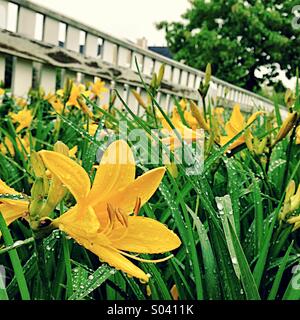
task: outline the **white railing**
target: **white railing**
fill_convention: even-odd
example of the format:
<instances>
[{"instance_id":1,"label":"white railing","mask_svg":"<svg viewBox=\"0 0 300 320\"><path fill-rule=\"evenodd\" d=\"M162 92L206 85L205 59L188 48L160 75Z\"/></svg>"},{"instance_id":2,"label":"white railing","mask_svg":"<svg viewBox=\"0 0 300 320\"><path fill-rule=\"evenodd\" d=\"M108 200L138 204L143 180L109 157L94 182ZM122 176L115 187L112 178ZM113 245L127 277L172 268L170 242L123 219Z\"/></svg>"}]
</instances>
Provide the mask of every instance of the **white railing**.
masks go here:
<instances>
[{"instance_id":1,"label":"white railing","mask_svg":"<svg viewBox=\"0 0 300 320\"><path fill-rule=\"evenodd\" d=\"M145 93L137 72L135 63L137 59L141 72L148 83L154 71L158 71L161 65L165 63L165 72L161 90L158 98L161 105L167 110L173 104L171 96L184 97L199 101L199 96L197 92L200 82L204 77L204 73L185 65L140 47L132 43L119 39L53 11L25 0L0 0L0 81L4 81L6 68L7 56L13 56L12 74L11 85L13 94L20 96L26 95L34 80L36 86L42 86L46 92L54 92L57 84L57 70L62 70L62 82L67 76L87 81L93 81L95 76L106 80L108 88L117 88L124 99L134 111L138 112L138 105L130 89L136 89L143 97ZM254 108L258 107L269 111L273 109L273 104L270 100L216 78L212 77L209 95L215 99L226 99L233 103L240 103L243 110L249 112ZM16 28L12 31L7 31L9 8L17 4ZM66 29L63 49L59 44L59 28ZM37 21L42 21L42 29L39 33L41 37L37 36ZM282 109L283 115L286 110ZM109 100L108 96L104 99Z\"/></svg>"}]
</instances>

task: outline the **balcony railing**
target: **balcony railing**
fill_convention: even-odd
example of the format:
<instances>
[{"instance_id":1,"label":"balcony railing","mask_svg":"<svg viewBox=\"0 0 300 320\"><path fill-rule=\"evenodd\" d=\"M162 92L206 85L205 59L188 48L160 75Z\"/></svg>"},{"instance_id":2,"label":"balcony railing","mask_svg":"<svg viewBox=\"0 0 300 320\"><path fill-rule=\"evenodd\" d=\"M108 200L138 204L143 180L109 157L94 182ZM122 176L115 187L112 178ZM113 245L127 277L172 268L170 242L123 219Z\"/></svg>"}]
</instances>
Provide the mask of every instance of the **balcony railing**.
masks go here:
<instances>
[{"instance_id":1,"label":"balcony railing","mask_svg":"<svg viewBox=\"0 0 300 320\"><path fill-rule=\"evenodd\" d=\"M93 81L96 76L105 80L109 89L116 88L123 98L134 111L139 112L137 102L132 94L131 89L137 90L142 96L146 95L138 74L135 62L136 60L146 82L150 81L152 73L159 70L161 65L165 63L165 73L158 99L160 104L167 110L173 105L172 96L183 97L198 100L199 96L197 92L200 82L204 77L204 73L195 69L140 47L128 41L122 40L58 13L25 0L0 0L0 81L5 81L5 74L12 56L11 76L11 86L13 94L17 96L22 96L26 95L30 87L43 87L46 92L54 92L57 86L57 80L61 79L60 86L66 77L76 78L82 81ZM230 103L240 103L242 109L247 112L251 112L255 108L261 108L269 111L273 110L273 102L263 97L216 78L212 77L209 95L215 100L225 99ZM8 17L10 9L14 9L16 16L15 28L8 30ZM64 42L59 38L60 30L65 30L65 37ZM39 21L41 30L37 31L37 25ZM287 112L282 108L283 115ZM103 99L108 101L108 95Z\"/></svg>"}]
</instances>

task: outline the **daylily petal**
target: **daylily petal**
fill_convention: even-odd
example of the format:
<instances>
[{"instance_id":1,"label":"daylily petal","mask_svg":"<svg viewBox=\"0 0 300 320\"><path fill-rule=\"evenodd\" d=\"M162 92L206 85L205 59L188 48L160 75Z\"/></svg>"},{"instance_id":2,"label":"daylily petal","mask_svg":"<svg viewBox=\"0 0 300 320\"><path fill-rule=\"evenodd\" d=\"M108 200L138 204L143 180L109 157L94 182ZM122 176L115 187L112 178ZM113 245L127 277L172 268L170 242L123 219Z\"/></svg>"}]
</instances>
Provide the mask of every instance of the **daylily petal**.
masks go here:
<instances>
[{"instance_id":1,"label":"daylily petal","mask_svg":"<svg viewBox=\"0 0 300 320\"><path fill-rule=\"evenodd\" d=\"M244 129L245 121L243 116L240 110L240 106L237 104L236 104L233 109L230 120L229 121L227 126L226 127L226 131L228 136L233 136L237 134L243 130Z\"/></svg>"},{"instance_id":2,"label":"daylily petal","mask_svg":"<svg viewBox=\"0 0 300 320\"><path fill-rule=\"evenodd\" d=\"M11 223L24 215L28 210L28 202L24 201L14 200L12 200L8 202L3 202L0 200L1 201L0 206L0 211L2 214L7 225L11 224Z\"/></svg>"},{"instance_id":3,"label":"daylily petal","mask_svg":"<svg viewBox=\"0 0 300 320\"><path fill-rule=\"evenodd\" d=\"M0 194L19 194L19 192L18 192L12 188L8 186L5 182L0 179Z\"/></svg>"},{"instance_id":4,"label":"daylily petal","mask_svg":"<svg viewBox=\"0 0 300 320\"><path fill-rule=\"evenodd\" d=\"M131 149L127 143L122 140L118 140L111 144L106 150L103 156L100 164L97 171L92 188L88 197L89 204L94 205L102 201L108 197L113 193L117 192L121 189L127 186L134 181L135 175L135 160Z\"/></svg>"},{"instance_id":5,"label":"daylily petal","mask_svg":"<svg viewBox=\"0 0 300 320\"><path fill-rule=\"evenodd\" d=\"M245 142L245 140L243 136L240 137L235 141L231 144L229 145L228 149L231 150L237 147ZM220 142L221 146L223 146L231 140L234 136L231 137L227 136L221 136L220 138Z\"/></svg>"},{"instance_id":6,"label":"daylily petal","mask_svg":"<svg viewBox=\"0 0 300 320\"><path fill-rule=\"evenodd\" d=\"M177 235L172 231L168 229L165 225L153 219L148 218L144 217L134 216L128 216L128 231L125 237L121 238L121 236L123 231L120 227L119 232L115 229L113 236L116 239L120 238L122 240L116 240L114 241L112 237L110 239L114 247L121 250L139 253L148 253L152 254L161 253L173 250L180 246L181 242ZM118 233L120 234L118 238Z\"/></svg>"},{"instance_id":7,"label":"daylily petal","mask_svg":"<svg viewBox=\"0 0 300 320\"><path fill-rule=\"evenodd\" d=\"M148 282L148 277L141 269L136 266L126 258L116 251L114 248L110 247L111 243L109 239L104 235L100 233L96 234L87 233L88 230L85 225L83 229L82 224L86 224L81 222L74 223L74 214L76 217L76 209L75 207L62 216L54 221L54 225L58 226L61 230L65 232L71 237L79 244L83 246L87 249L92 252L105 262L114 267L125 272L130 275L141 279Z\"/></svg>"},{"instance_id":8,"label":"daylily petal","mask_svg":"<svg viewBox=\"0 0 300 320\"><path fill-rule=\"evenodd\" d=\"M166 170L163 166L149 171L139 177L133 182L129 185L120 191L109 197L109 203L115 208L121 209L124 213L128 214L132 213L135 206L138 198L140 198L141 202L141 206L147 202L151 197L157 189L163 177ZM107 214L107 202L101 202L94 207L94 209L102 224L106 222Z\"/></svg>"},{"instance_id":9,"label":"daylily petal","mask_svg":"<svg viewBox=\"0 0 300 320\"><path fill-rule=\"evenodd\" d=\"M125 257L119 253L109 248L102 246L96 244L91 251L99 257L100 259L119 270L121 270L129 275L140 279L146 282L148 282L149 278L144 271L143 271Z\"/></svg>"},{"instance_id":10,"label":"daylily petal","mask_svg":"<svg viewBox=\"0 0 300 320\"><path fill-rule=\"evenodd\" d=\"M265 113L262 111L258 111L256 112L250 116L247 122L247 126L253 123L257 118L259 116Z\"/></svg>"},{"instance_id":11,"label":"daylily petal","mask_svg":"<svg viewBox=\"0 0 300 320\"><path fill-rule=\"evenodd\" d=\"M87 195L90 189L90 180L85 170L77 163L66 156L56 152L52 151L40 151L39 153L41 156L46 167L58 177L64 185L68 188L75 198L77 202L82 202Z\"/></svg>"},{"instance_id":12,"label":"daylily petal","mask_svg":"<svg viewBox=\"0 0 300 320\"><path fill-rule=\"evenodd\" d=\"M90 207L87 208L76 205L58 218L53 221L53 225L64 231L76 240L77 240L78 236L76 234L86 238L92 237L96 234L100 227L99 221L93 209ZM83 215L83 219L77 219L82 213Z\"/></svg>"}]
</instances>

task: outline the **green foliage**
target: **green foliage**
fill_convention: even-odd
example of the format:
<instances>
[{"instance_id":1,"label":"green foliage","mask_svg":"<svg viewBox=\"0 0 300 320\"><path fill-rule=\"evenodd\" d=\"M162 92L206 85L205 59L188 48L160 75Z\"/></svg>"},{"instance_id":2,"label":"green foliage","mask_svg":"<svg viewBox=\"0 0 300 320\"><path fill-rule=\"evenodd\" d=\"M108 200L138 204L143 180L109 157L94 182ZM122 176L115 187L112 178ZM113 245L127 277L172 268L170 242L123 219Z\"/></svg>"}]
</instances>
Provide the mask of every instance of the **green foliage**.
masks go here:
<instances>
[{"instance_id":1,"label":"green foliage","mask_svg":"<svg viewBox=\"0 0 300 320\"><path fill-rule=\"evenodd\" d=\"M268 80L269 85L273 84L278 73L278 66L285 71L288 78L292 77L292 72L299 66L300 30L293 29L292 24L293 15L292 8L300 2L296 0L276 1L254 1L220 0L209 1L201 0L192 0L190 9L183 14L184 22L162 22L157 25L159 29L165 29L167 43L176 60L183 61L189 65L204 71L207 61L212 64L213 74L219 78L250 90L258 90L263 81ZM258 78L255 71L266 65L269 69L262 78Z\"/></svg>"},{"instance_id":2,"label":"green foliage","mask_svg":"<svg viewBox=\"0 0 300 320\"><path fill-rule=\"evenodd\" d=\"M6 266L10 271L7 288L0 291L0 299L42 299L46 297L57 300L123 300L172 299L175 287L180 300L196 299L203 300L219 300L300 299L299 290L293 289L292 268L298 265L300 251L298 231L292 232L292 227L284 221L279 221L278 216L282 208L287 184L293 178L297 186L300 181L299 145L294 144L294 135L287 136L277 144L269 155L269 167L264 166L265 154L258 158L245 148L231 153L226 152L230 143L236 141L249 129L249 125L224 146L213 144L205 159L203 171L193 176L187 176L185 164L178 165L178 177L167 172L157 192L148 203L141 208L139 215L156 219L175 231L183 243L174 253L174 257L161 263L136 263L146 272L151 274L149 285L145 284L102 262L93 254L59 230L51 230L38 242L32 238L33 234L26 220L22 219L13 222L8 229L0 213L0 229L2 233L0 252L0 265ZM87 118L80 109L74 108L68 113L59 116L53 113L48 102L39 97L29 103L28 109L37 111L32 125L19 135L29 135L34 142L31 146L32 150L50 149L59 140L71 147L78 146L77 160L93 180L94 176L94 165L99 157L98 153L105 148L106 141L97 139L85 130ZM125 110L121 112L113 104L110 111L104 110L95 101L85 100L94 113L101 111L101 118L97 119L98 130L103 132L109 128L116 131L119 119L127 123L129 132L136 128L145 130L149 139L158 141L157 135L150 136L158 121L146 114L137 117L123 100ZM0 176L8 185L28 194L34 181L28 153L24 147L13 154L0 154ZM11 137L15 144L17 137L8 112L17 108L13 99L6 99L4 108L7 112L1 119L1 144L5 137ZM264 116L253 131L253 135L267 136L276 133L280 118L274 116L275 128L267 130L270 118ZM152 107L158 109L172 126L172 120L162 109L153 96L157 91L145 86L152 101ZM51 213L53 217L65 211L65 204L75 203L68 194L58 207ZM136 156L138 172L143 172L154 165L140 163L137 152ZM19 200L25 198L20 195L2 195L0 199ZM180 116L184 117L180 104L174 101ZM59 131L53 121L61 123ZM142 148L147 149L149 144L143 143ZM147 259L156 257L142 256ZM208 132L205 141L209 140ZM158 155L161 163L162 157Z\"/></svg>"}]
</instances>

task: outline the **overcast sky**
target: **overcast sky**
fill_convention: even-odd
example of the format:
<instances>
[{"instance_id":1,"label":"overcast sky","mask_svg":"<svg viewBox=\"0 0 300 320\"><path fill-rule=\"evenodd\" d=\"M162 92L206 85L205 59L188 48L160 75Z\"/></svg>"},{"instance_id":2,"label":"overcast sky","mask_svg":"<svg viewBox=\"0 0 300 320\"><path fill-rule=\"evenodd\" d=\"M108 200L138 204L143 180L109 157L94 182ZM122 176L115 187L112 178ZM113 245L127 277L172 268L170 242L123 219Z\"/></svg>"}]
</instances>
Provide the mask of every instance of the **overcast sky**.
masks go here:
<instances>
[{"instance_id":1,"label":"overcast sky","mask_svg":"<svg viewBox=\"0 0 300 320\"><path fill-rule=\"evenodd\" d=\"M172 21L179 20L182 13L184 13L189 6L188 0L86 0L82 1L74 0L29 0L41 5L46 6L54 10L81 21L109 34L136 42L138 38L147 37L149 45L165 45L164 32L156 30L155 23L164 20Z\"/></svg>"}]
</instances>

